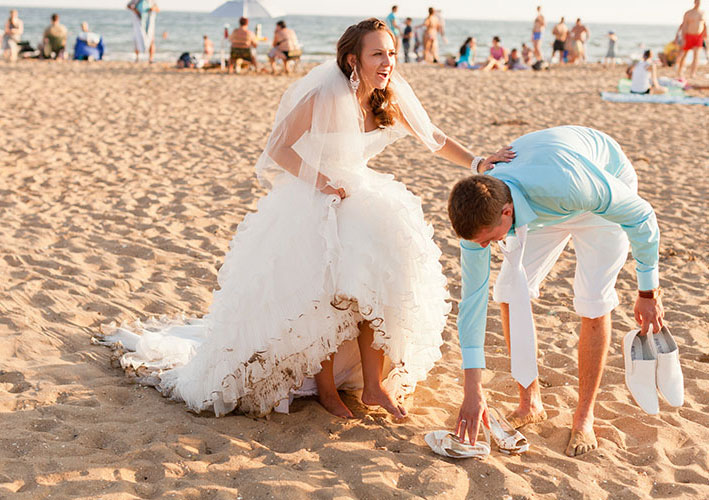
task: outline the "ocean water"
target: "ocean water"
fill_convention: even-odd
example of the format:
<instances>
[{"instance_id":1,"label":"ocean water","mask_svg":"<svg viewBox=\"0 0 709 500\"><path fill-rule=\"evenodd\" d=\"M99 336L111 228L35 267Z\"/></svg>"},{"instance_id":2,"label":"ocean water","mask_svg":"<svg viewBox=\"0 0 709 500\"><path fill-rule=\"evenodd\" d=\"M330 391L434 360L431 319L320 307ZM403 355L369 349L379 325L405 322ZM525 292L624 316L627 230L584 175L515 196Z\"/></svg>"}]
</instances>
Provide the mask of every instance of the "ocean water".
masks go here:
<instances>
[{"instance_id":1,"label":"ocean water","mask_svg":"<svg viewBox=\"0 0 709 500\"><path fill-rule=\"evenodd\" d=\"M24 39L36 46L53 12L59 13L61 22L69 29L69 48L73 51L74 39L80 30L79 26L82 21L88 22L91 29L104 37L107 60L132 60L134 56L133 47L131 13L127 10L21 8L19 14L25 25ZM156 29L156 59L160 61L175 61L182 52L202 53L202 36L206 34L213 40L218 55L223 36L225 23L231 23L231 30L237 23L236 19L214 18L207 13L174 12L165 11L158 13ZM589 61L599 61L604 57L608 45L607 34L609 30L615 31L619 38L616 51L619 57L626 59L639 56L645 48L660 49L674 37L676 26L609 24L587 24L591 32L588 48ZM478 59L485 59L494 35L500 36L503 45L510 49L529 41L531 34L531 22L505 21L482 21L449 19L445 22L447 43L441 42L440 56L458 53L458 49L467 36L475 36L478 43ZM284 16L284 21L295 30L304 49L304 60L318 61L334 56L336 43L346 27L362 19L351 17L301 16ZM250 27L255 30L255 24L261 24L263 36L271 37L277 19L252 19ZM548 26L543 41L543 49L546 59L551 55L551 26ZM271 46L265 42L258 49L259 54L265 55ZM0 7L0 20L5 20L10 7ZM371 16L383 17L389 12L371 12ZM414 25L421 23L422 18L414 18Z\"/></svg>"}]
</instances>

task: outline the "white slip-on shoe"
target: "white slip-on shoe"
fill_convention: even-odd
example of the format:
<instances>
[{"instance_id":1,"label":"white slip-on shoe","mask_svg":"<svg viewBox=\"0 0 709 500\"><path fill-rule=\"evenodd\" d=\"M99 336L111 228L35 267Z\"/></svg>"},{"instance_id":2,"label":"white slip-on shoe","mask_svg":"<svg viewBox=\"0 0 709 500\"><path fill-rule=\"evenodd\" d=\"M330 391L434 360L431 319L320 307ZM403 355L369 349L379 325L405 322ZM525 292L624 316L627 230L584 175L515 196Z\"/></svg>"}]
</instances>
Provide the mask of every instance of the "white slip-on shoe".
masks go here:
<instances>
[{"instance_id":1,"label":"white slip-on shoe","mask_svg":"<svg viewBox=\"0 0 709 500\"><path fill-rule=\"evenodd\" d=\"M657 360L649 338L651 334L645 335L639 335L641 329L635 329L626 334L623 340L623 352L625 364L625 380L629 390L635 401L647 414L656 415L659 411L659 403L657 394L656 379Z\"/></svg>"},{"instance_id":2,"label":"white slip-on shoe","mask_svg":"<svg viewBox=\"0 0 709 500\"><path fill-rule=\"evenodd\" d=\"M659 333L652 335L654 349L656 354L657 364L656 376L657 386L660 394L671 406L676 407L682 406L684 401L684 390L683 375L681 370L677 345L675 341L667 327L663 326Z\"/></svg>"}]
</instances>

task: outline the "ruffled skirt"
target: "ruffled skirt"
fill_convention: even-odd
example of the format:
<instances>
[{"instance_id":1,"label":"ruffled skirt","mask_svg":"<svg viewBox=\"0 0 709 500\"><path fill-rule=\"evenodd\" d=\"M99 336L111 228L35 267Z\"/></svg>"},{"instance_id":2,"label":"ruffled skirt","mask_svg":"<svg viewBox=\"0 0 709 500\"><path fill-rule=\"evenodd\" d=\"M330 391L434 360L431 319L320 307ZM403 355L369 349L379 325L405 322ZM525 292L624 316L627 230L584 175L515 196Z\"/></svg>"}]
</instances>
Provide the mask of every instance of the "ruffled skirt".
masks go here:
<instances>
[{"instance_id":1,"label":"ruffled skirt","mask_svg":"<svg viewBox=\"0 0 709 500\"><path fill-rule=\"evenodd\" d=\"M311 377L320 371L321 362L334 354L336 382L341 389L361 389L361 374L356 339L361 321L368 321L374 330L374 347L384 350L388 364L385 386L398 397L413 391L417 382L423 380L440 356L441 336L450 307L439 258L441 253L432 240L432 227L425 223L420 200L390 176L364 168L355 175L336 180L349 192L344 200L315 193L299 179L291 178L276 186L240 224L218 275L219 291L215 291L209 312L203 319L164 319L105 328L100 342L112 345L123 368L142 383L156 386L164 395L183 401L192 411L212 410L218 416L234 410L253 415L265 415L276 407L281 411L290 397L317 393Z\"/></svg>"}]
</instances>

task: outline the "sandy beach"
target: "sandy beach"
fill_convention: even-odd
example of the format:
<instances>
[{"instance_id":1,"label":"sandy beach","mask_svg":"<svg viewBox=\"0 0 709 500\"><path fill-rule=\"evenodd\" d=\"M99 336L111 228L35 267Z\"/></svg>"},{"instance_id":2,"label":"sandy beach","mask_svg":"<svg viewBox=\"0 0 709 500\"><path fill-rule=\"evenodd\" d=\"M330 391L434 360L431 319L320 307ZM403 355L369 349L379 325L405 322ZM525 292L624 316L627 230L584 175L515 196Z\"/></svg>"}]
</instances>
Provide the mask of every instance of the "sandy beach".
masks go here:
<instances>
[{"instance_id":1,"label":"sandy beach","mask_svg":"<svg viewBox=\"0 0 709 500\"><path fill-rule=\"evenodd\" d=\"M636 292L634 263L629 257L616 286L622 304L613 314L613 339L595 413L600 449L573 460L564 454L576 401L578 320L572 306L575 257L568 247L533 304L538 326L542 393L550 420L522 429L532 445L529 453L511 458L494 450L485 462L446 459L433 454L423 440L425 432L453 426L462 397L460 355L455 324L460 278L458 242L449 225L446 209L449 188L467 172L433 156L411 138L400 140L371 162L372 168L392 174L423 200L426 219L433 224L454 305L444 335L443 358L406 403L411 416L402 423L393 422L384 411L368 411L352 394L344 399L358 418L348 421L334 419L313 399L296 400L289 415L275 414L266 419L196 415L152 389L133 384L110 361L110 350L90 343L101 324L164 315L200 316L207 312L218 269L237 226L264 193L252 169L265 143L280 95L295 78L180 71L162 65L51 63L25 61L12 66L0 62L0 277L0 499L74 498L295 499L303 498L580 499L709 498L709 321L707 239L709 108L702 106L606 103L599 92L614 89L624 68L556 68L547 72L487 73L406 66L402 70L437 125L476 152L489 154L523 133L565 123L600 128L618 140L638 171L641 195L655 207L662 233L660 275L667 322L679 345L686 387L684 407L674 409L662 401L660 415L648 416L633 401L625 385L620 339L634 326L632 306ZM491 302L487 337L487 402L508 413L517 401L496 304ZM501 252L493 250L493 279L499 269Z\"/></svg>"}]
</instances>

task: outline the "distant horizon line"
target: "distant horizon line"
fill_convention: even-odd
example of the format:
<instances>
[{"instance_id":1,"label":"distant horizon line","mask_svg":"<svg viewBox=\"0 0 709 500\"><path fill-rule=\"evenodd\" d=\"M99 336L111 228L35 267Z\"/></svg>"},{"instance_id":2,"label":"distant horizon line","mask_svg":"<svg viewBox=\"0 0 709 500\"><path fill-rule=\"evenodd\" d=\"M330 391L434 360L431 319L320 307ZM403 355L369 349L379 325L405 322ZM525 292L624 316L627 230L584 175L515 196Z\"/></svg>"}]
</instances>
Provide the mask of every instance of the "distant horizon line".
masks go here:
<instances>
[{"instance_id":1,"label":"distant horizon line","mask_svg":"<svg viewBox=\"0 0 709 500\"><path fill-rule=\"evenodd\" d=\"M32 6L19 7L15 5L11 5L0 3L0 7L17 9L19 11L23 9L70 10L86 10L123 11L128 9L122 8L90 7L54 7ZM619 23L612 21L588 21L589 24L609 24L622 25L645 26L674 26L678 23L643 23L625 22ZM529 19L517 19L465 18L449 16L445 16L445 20L470 21L523 22L527 22ZM361 17L356 15L293 14L286 14L280 17L296 16L307 17L331 17L354 18ZM161 9L161 12L170 12L191 13L208 14L212 11L199 11L175 9ZM255 19L269 19L267 18L252 18ZM423 19L424 16L419 16Z\"/></svg>"}]
</instances>

